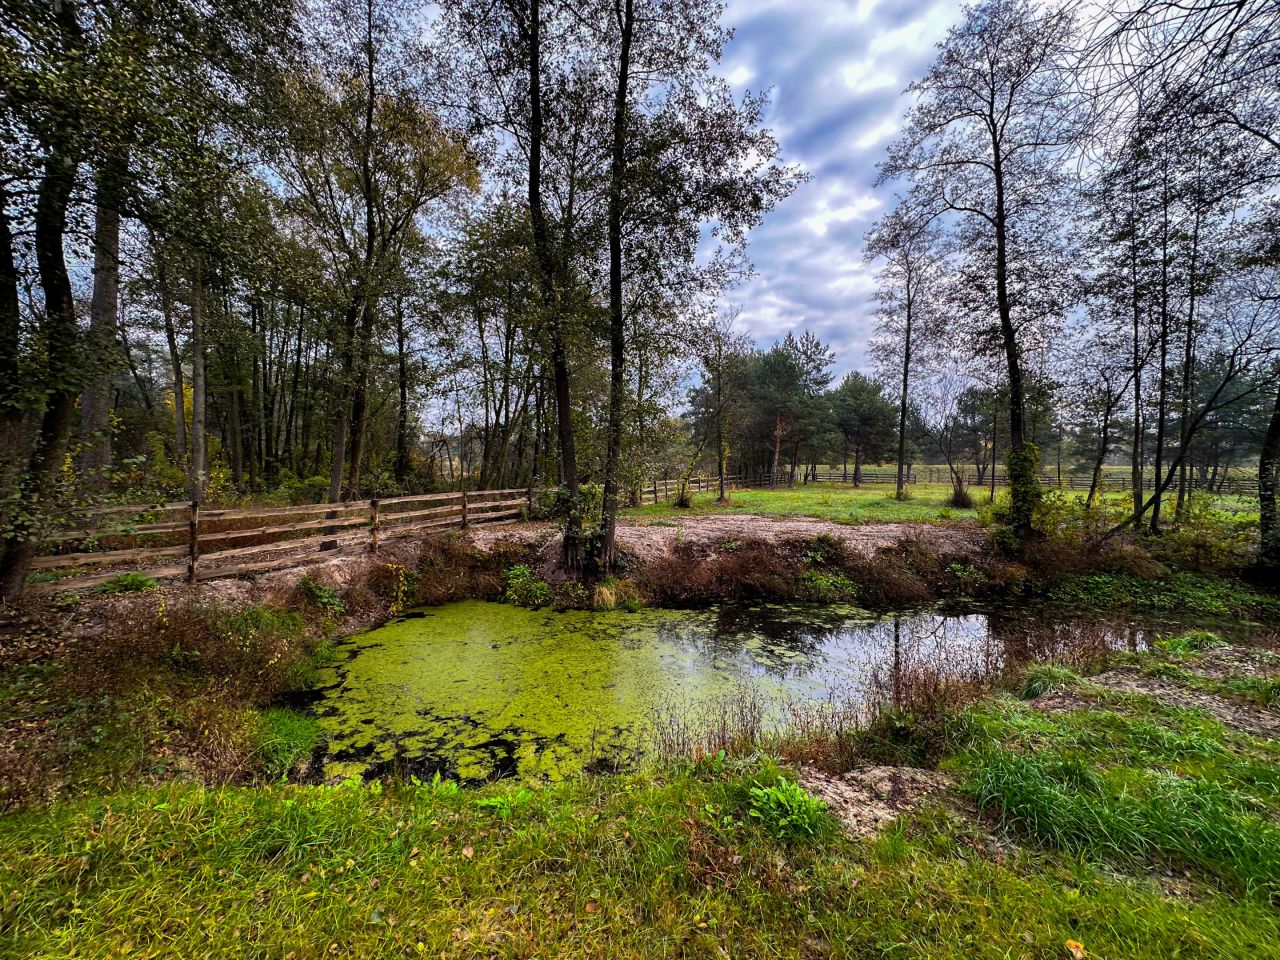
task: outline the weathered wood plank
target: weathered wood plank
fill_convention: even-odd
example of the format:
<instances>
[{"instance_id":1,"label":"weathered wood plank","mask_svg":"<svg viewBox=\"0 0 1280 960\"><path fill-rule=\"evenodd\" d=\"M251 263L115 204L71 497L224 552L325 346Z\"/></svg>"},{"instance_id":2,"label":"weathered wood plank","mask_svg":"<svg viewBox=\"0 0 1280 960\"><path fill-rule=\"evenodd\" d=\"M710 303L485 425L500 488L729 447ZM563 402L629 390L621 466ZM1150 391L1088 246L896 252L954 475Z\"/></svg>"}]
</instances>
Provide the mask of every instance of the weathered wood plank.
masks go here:
<instances>
[{"instance_id":1,"label":"weathered wood plank","mask_svg":"<svg viewBox=\"0 0 1280 960\"><path fill-rule=\"evenodd\" d=\"M31 564L31 569L58 569L70 567L98 565L176 556L187 556L188 546L183 544L178 546L164 547L136 548L98 552L88 552L49 556L36 558Z\"/></svg>"}]
</instances>

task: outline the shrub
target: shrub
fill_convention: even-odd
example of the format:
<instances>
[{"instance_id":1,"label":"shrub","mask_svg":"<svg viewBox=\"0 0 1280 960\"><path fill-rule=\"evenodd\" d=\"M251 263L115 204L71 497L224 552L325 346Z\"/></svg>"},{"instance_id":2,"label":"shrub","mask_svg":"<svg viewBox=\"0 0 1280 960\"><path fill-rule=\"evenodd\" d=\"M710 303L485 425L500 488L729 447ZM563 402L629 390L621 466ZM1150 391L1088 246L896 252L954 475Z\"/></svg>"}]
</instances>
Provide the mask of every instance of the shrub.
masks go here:
<instances>
[{"instance_id":1,"label":"shrub","mask_svg":"<svg viewBox=\"0 0 1280 960\"><path fill-rule=\"evenodd\" d=\"M829 603L845 601L852 602L857 598L858 592L857 586L843 573L832 571L809 570L805 575L803 587L805 598L816 602Z\"/></svg>"},{"instance_id":2,"label":"shrub","mask_svg":"<svg viewBox=\"0 0 1280 960\"><path fill-rule=\"evenodd\" d=\"M155 579L135 571L120 574L97 587L96 592L101 593L125 593L149 591L157 588L158 584Z\"/></svg>"},{"instance_id":3,"label":"shrub","mask_svg":"<svg viewBox=\"0 0 1280 960\"><path fill-rule=\"evenodd\" d=\"M536 576L530 567L522 563L508 568L505 573L506 588L504 594L504 600L517 606L536 607L546 606L550 601L551 593L548 584Z\"/></svg>"},{"instance_id":4,"label":"shrub","mask_svg":"<svg viewBox=\"0 0 1280 960\"><path fill-rule=\"evenodd\" d=\"M750 791L751 803L749 815L759 820L766 831L781 841L816 837L825 824L827 809L823 802L806 791L797 783L780 778L773 785L752 787Z\"/></svg>"},{"instance_id":5,"label":"shrub","mask_svg":"<svg viewBox=\"0 0 1280 960\"><path fill-rule=\"evenodd\" d=\"M374 567L369 578L369 586L375 594L387 601L392 615L396 615L411 605L419 590L420 575L402 564L392 563L384 563Z\"/></svg>"},{"instance_id":6,"label":"shrub","mask_svg":"<svg viewBox=\"0 0 1280 960\"><path fill-rule=\"evenodd\" d=\"M297 588L305 603L309 604L319 609L327 615L335 616L343 614L346 610L346 603L335 589L320 582L309 574L304 574L298 581Z\"/></svg>"},{"instance_id":7,"label":"shrub","mask_svg":"<svg viewBox=\"0 0 1280 960\"><path fill-rule=\"evenodd\" d=\"M964 562L952 562L948 568L948 572L955 578L958 589L966 595L971 595L988 582L988 577L982 570L970 563Z\"/></svg>"},{"instance_id":8,"label":"shrub","mask_svg":"<svg viewBox=\"0 0 1280 960\"><path fill-rule=\"evenodd\" d=\"M953 484L952 492L948 502L951 507L962 509L971 509L974 505L974 499L970 491L962 484Z\"/></svg>"},{"instance_id":9,"label":"shrub","mask_svg":"<svg viewBox=\"0 0 1280 960\"><path fill-rule=\"evenodd\" d=\"M1222 573L1242 570L1255 561L1259 523L1255 517L1235 515L1218 509L1213 495L1203 492L1194 492L1174 527L1151 541L1151 549L1158 558L1178 567L1200 572Z\"/></svg>"}]
</instances>

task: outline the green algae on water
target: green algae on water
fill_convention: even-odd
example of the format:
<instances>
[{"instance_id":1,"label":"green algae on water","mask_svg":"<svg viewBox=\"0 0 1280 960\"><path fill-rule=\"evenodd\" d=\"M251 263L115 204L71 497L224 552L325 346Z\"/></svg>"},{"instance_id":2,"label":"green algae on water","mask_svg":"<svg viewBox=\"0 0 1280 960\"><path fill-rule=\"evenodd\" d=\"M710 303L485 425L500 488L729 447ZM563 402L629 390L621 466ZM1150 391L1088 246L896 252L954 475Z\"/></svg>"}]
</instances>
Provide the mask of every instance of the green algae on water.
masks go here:
<instances>
[{"instance_id":1,"label":"green algae on water","mask_svg":"<svg viewBox=\"0 0 1280 960\"><path fill-rule=\"evenodd\" d=\"M352 638L339 648L340 662L326 670L318 683L325 688L316 716L330 743L323 773L328 778L391 770L422 775L438 771L469 781L506 775L557 780L594 762L617 766L633 761L640 749L642 727L655 708L674 702L700 704L728 695L746 681L761 688L763 695L821 694L830 679L808 668L813 655L804 644L780 644L746 630L733 630L733 643L724 643L719 611L645 610L634 613L536 610L482 601L463 601L413 612L384 626ZM845 621L860 612L848 608L826 611L821 619ZM811 612L793 615L792 629L816 617ZM774 621L786 622L786 610L772 610Z\"/></svg>"}]
</instances>

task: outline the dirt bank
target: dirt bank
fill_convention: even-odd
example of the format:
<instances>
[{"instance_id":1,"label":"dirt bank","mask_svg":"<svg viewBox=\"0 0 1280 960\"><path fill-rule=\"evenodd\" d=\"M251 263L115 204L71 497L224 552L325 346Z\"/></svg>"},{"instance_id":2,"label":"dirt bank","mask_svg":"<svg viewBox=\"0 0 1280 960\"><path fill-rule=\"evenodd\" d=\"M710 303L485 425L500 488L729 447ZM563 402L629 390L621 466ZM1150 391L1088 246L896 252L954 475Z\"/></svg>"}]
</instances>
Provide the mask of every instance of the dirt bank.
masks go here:
<instances>
[{"instance_id":1,"label":"dirt bank","mask_svg":"<svg viewBox=\"0 0 1280 960\"><path fill-rule=\"evenodd\" d=\"M650 563L683 547L711 558L724 548L746 540L762 540L773 543L803 541L826 535L842 542L851 552L869 560L880 550L910 544L934 553L949 555L978 555L988 544L986 532L970 524L940 525L908 522L847 525L819 519L778 517L748 514L692 515L674 520L623 521L618 528L618 544L626 559L635 564ZM489 549L495 543L512 541L540 546L543 576L549 580L561 575L555 526L547 523L529 523L497 528L476 528L468 534L478 549Z\"/></svg>"}]
</instances>

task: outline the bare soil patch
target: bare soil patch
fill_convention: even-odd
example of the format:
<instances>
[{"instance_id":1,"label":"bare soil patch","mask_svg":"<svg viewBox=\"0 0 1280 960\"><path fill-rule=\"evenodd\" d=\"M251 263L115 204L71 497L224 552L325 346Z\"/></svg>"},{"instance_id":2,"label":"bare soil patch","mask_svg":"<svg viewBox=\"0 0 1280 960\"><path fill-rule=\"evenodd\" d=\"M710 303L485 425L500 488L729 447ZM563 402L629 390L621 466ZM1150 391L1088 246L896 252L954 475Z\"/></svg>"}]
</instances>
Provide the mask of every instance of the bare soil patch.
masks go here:
<instances>
[{"instance_id":1,"label":"bare soil patch","mask_svg":"<svg viewBox=\"0 0 1280 960\"><path fill-rule=\"evenodd\" d=\"M954 783L948 774L919 768L892 766L871 766L854 769L836 777L807 766L800 769L800 783L811 793L825 802L830 810L851 834L858 836L872 836L889 822L913 810L947 790Z\"/></svg>"},{"instance_id":2,"label":"bare soil patch","mask_svg":"<svg viewBox=\"0 0 1280 960\"><path fill-rule=\"evenodd\" d=\"M1198 655L1184 665L1188 671L1209 679L1220 680L1249 677L1263 679L1280 676L1280 655L1270 649L1234 646L1210 650Z\"/></svg>"},{"instance_id":3,"label":"bare soil patch","mask_svg":"<svg viewBox=\"0 0 1280 960\"><path fill-rule=\"evenodd\" d=\"M1149 677L1128 669L1118 669L1108 671L1091 678L1092 682L1121 692L1142 694L1153 697L1166 705L1188 709L1198 709L1210 714L1227 726L1264 739L1280 740L1280 714L1260 707L1197 690L1192 690L1158 678Z\"/></svg>"}]
</instances>

